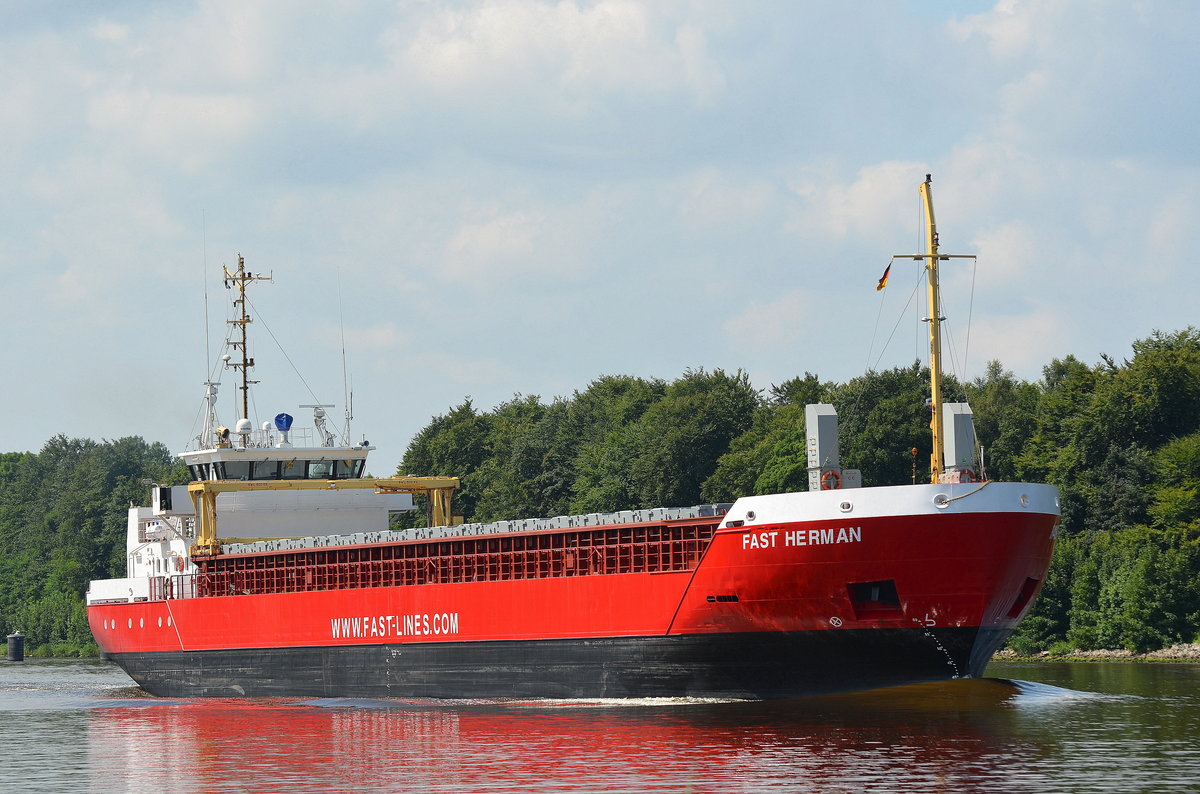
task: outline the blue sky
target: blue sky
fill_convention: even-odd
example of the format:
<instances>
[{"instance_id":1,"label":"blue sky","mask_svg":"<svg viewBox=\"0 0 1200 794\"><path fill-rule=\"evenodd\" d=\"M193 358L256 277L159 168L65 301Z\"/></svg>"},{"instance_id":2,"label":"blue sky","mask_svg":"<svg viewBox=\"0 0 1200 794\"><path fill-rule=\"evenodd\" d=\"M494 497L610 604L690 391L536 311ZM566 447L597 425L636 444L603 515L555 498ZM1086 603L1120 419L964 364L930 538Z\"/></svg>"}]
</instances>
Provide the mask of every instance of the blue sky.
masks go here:
<instances>
[{"instance_id":1,"label":"blue sky","mask_svg":"<svg viewBox=\"0 0 1200 794\"><path fill-rule=\"evenodd\" d=\"M517 394L568 395L604 373L673 378L689 367L744 369L761 389L807 370L836 381L925 357L920 310L905 306L920 277L914 263L896 263L888 291L873 290L889 256L919 246L918 183L931 171L943 251L978 254L978 265L952 262L943 278L957 375L976 378L991 358L1031 380L1056 356L1124 357L1135 339L1196 324L1199 199L1195 37L1200 5L1189 2L684 2L283 2L7 3L0 12L0 308L5 334L2 450L36 450L54 433L98 439L138 435L180 450L196 432L203 380L225 334L220 267L244 254L251 270L275 275L257 289L255 423L314 401L343 405L342 336L355 397L355 434L379 446L372 469L389 474L415 431L467 396L486 409ZM221 416L233 424L233 373L226 373Z\"/></svg>"}]
</instances>

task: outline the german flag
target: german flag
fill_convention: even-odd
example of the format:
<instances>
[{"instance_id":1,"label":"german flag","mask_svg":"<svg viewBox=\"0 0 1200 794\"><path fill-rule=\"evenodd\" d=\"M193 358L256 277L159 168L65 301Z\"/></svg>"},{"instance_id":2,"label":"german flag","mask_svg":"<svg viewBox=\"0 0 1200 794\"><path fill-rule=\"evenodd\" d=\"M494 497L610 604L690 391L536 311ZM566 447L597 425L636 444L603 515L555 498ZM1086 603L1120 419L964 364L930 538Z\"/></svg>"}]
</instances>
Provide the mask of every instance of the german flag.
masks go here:
<instances>
[{"instance_id":1,"label":"german flag","mask_svg":"<svg viewBox=\"0 0 1200 794\"><path fill-rule=\"evenodd\" d=\"M891 263L889 263L883 274L879 280L876 289L879 291L883 290L887 285L890 272Z\"/></svg>"}]
</instances>

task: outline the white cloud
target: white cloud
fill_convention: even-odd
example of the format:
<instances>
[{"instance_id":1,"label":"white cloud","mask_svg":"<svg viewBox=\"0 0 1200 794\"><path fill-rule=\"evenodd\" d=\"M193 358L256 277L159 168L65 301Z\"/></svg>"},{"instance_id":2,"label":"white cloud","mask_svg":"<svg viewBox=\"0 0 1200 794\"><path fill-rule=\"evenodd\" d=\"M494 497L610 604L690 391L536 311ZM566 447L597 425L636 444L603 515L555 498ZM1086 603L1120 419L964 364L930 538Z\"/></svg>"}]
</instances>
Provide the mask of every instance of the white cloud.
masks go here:
<instances>
[{"instance_id":1,"label":"white cloud","mask_svg":"<svg viewBox=\"0 0 1200 794\"><path fill-rule=\"evenodd\" d=\"M536 248L536 242L546 221L544 216L519 212L463 225L449 242L447 249L447 275L465 282L476 280L492 280L512 275L512 269L532 262Z\"/></svg>"},{"instance_id":2,"label":"white cloud","mask_svg":"<svg viewBox=\"0 0 1200 794\"><path fill-rule=\"evenodd\" d=\"M135 38L135 50L121 53L130 59L126 62L116 53L110 53L116 67L130 70L148 83L192 88L201 91L218 86L225 90L247 90L263 86L264 81L281 77L287 58L303 57L303 53L289 45L287 34L293 31L296 20L305 18L304 12L292 4L280 1L246 3L235 0L203 0L195 5L178 7L184 14L156 14L144 18Z\"/></svg>"},{"instance_id":3,"label":"white cloud","mask_svg":"<svg viewBox=\"0 0 1200 794\"><path fill-rule=\"evenodd\" d=\"M495 394L497 385L513 383L515 378L521 374L507 363L493 358L474 356L446 350L413 354L407 357L407 373L420 373L422 377L450 384L454 396L451 400L470 394L490 393Z\"/></svg>"},{"instance_id":4,"label":"white cloud","mask_svg":"<svg viewBox=\"0 0 1200 794\"><path fill-rule=\"evenodd\" d=\"M470 212L448 241L438 273L440 277L471 287L493 289L500 287L509 292L529 291L532 279L547 285L575 281L593 265L588 246L598 232L594 219L587 225L588 212L584 212L585 205L554 208L531 206L515 211L505 212L498 207L476 209Z\"/></svg>"},{"instance_id":5,"label":"white cloud","mask_svg":"<svg viewBox=\"0 0 1200 794\"><path fill-rule=\"evenodd\" d=\"M821 233L838 237L865 234L875 237L890 235L896 239L898 230L913 217L903 209L917 206L914 197L918 183L929 169L924 163L908 161L887 161L861 168L852 183L822 186L807 182L796 186L796 192L813 197L799 225L809 234Z\"/></svg>"},{"instance_id":6,"label":"white cloud","mask_svg":"<svg viewBox=\"0 0 1200 794\"><path fill-rule=\"evenodd\" d=\"M962 20L952 19L947 24L947 28L954 37L963 42L975 36L982 36L987 42L989 50L997 58L1010 59L1026 53L1037 29L1032 5L1021 0L999 0L993 9L985 13L969 16Z\"/></svg>"},{"instance_id":7,"label":"white cloud","mask_svg":"<svg viewBox=\"0 0 1200 794\"><path fill-rule=\"evenodd\" d=\"M107 20L100 20L92 26L90 32L93 37L98 40L120 44L128 40L130 34L130 30L129 26L117 24Z\"/></svg>"},{"instance_id":8,"label":"white cloud","mask_svg":"<svg viewBox=\"0 0 1200 794\"><path fill-rule=\"evenodd\" d=\"M983 231L972 240L972 246L979 262L979 285L984 288L991 284L1011 283L1031 276L1036 266L1035 257L1037 250L1033 231L1026 222L1008 222Z\"/></svg>"},{"instance_id":9,"label":"white cloud","mask_svg":"<svg viewBox=\"0 0 1200 794\"><path fill-rule=\"evenodd\" d=\"M356 351L374 354L391 351L403 348L405 344L412 342L412 332L404 333L396 323L388 321L364 327L353 327L345 329L344 336L347 347ZM331 326L329 338L334 338Z\"/></svg>"},{"instance_id":10,"label":"white cloud","mask_svg":"<svg viewBox=\"0 0 1200 794\"><path fill-rule=\"evenodd\" d=\"M805 290L791 290L780 295L750 301L747 306L723 321L722 326L736 346L758 350L780 350L820 339L832 327L826 322L834 312L829 304L828 296Z\"/></svg>"},{"instance_id":11,"label":"white cloud","mask_svg":"<svg viewBox=\"0 0 1200 794\"><path fill-rule=\"evenodd\" d=\"M415 38L403 29L391 29L384 38L399 53L403 69L439 91L486 91L516 84L566 108L578 97L613 91L647 95L686 89L697 104L707 104L725 85L721 71L708 53L704 32L693 24L673 25L656 18L645 4L623 0L607 0L582 6L569 0L553 3L530 0L507 0L476 5L465 10L445 9L426 17Z\"/></svg>"},{"instance_id":12,"label":"white cloud","mask_svg":"<svg viewBox=\"0 0 1200 794\"><path fill-rule=\"evenodd\" d=\"M27 253L34 260L45 264L36 271L35 282L46 286L45 302L58 308L62 327L119 325L130 310L129 295L137 293L148 275L152 273L158 286L176 279L176 267L162 260L164 242L175 239L184 228L172 214L160 189L145 183L141 173L128 170L122 162L109 160L94 161L81 158L64 161L29 177L26 194L40 206L53 206L53 213L39 217L29 232L36 235L36 242Z\"/></svg>"},{"instance_id":13,"label":"white cloud","mask_svg":"<svg viewBox=\"0 0 1200 794\"><path fill-rule=\"evenodd\" d=\"M752 225L766 214L773 214L784 198L770 181L761 177L747 177L709 167L687 176L680 187L681 195L679 206L680 216L686 225L695 229L711 229L717 226L732 226L736 228Z\"/></svg>"},{"instance_id":14,"label":"white cloud","mask_svg":"<svg viewBox=\"0 0 1200 794\"><path fill-rule=\"evenodd\" d=\"M94 367L127 373L134 347L183 350L178 374L161 367L153 394L192 394L202 346L176 315L201 312L188 286L206 243L209 263L229 262L239 249L280 281L263 308L330 357L337 273L345 293L348 344L359 351L359 402L389 406L368 432L397 459L405 436L466 394L495 396L584 385L602 370L671 377L684 365L747 367L780 380L807 369L841 380L862 372L879 295L872 289L887 257L919 245L919 181L932 172L943 251L980 254L971 361L993 356L1028 378L1053 356L1124 350L1133 338L1194 322L1198 294L1189 274L1200 234L1200 165L1196 154L1195 5L999 2L987 13L945 24L946 14L891 3L860 9L786 3L767 6L623 0L505 0L379 5L348 0L314 4L202 0L178 7L39 9L0 30L0 230L5 328L28 327L53 312L43 345L62 353L52 386L71 394L70 374ZM135 393L88 424L94 437L179 438ZM30 437L9 443L32 448L61 428L57 416L30 416ZM893 46L919 36L935 38L938 68ZM9 368L35 372L46 352L15 346ZM947 290L965 295L970 270L957 262L947 269ZM17 383L0 409L14 415L33 402ZM906 330L898 364L921 347Z\"/></svg>"},{"instance_id":15,"label":"white cloud","mask_svg":"<svg viewBox=\"0 0 1200 794\"><path fill-rule=\"evenodd\" d=\"M986 361L1000 360L1004 367L1017 373L1023 378L1036 380L1040 376L1041 368L1055 358L1079 352L1077 332L1069 326L1067 316L1056 308L1047 307L1025 315L988 316L978 317L971 330L966 377L973 378L982 374ZM966 344L965 333L960 344Z\"/></svg>"},{"instance_id":16,"label":"white cloud","mask_svg":"<svg viewBox=\"0 0 1200 794\"><path fill-rule=\"evenodd\" d=\"M1196 262L1196 225L1200 217L1200 174L1193 168L1190 174L1182 174L1184 184L1165 190L1162 198L1147 208L1149 220L1146 226L1144 251L1145 261L1152 264L1144 273L1157 284L1168 288L1183 281L1193 279Z\"/></svg>"},{"instance_id":17,"label":"white cloud","mask_svg":"<svg viewBox=\"0 0 1200 794\"><path fill-rule=\"evenodd\" d=\"M114 145L129 147L143 157L152 153L182 170L194 173L211 166L235 144L242 142L259 121L254 101L247 97L178 95L141 89L118 89L98 95L90 104L88 120L95 130L109 137Z\"/></svg>"},{"instance_id":18,"label":"white cloud","mask_svg":"<svg viewBox=\"0 0 1200 794\"><path fill-rule=\"evenodd\" d=\"M696 25L685 25L679 29L675 38L681 60L685 79L698 105L709 106L725 86L725 78L719 67L709 55L705 31Z\"/></svg>"}]
</instances>

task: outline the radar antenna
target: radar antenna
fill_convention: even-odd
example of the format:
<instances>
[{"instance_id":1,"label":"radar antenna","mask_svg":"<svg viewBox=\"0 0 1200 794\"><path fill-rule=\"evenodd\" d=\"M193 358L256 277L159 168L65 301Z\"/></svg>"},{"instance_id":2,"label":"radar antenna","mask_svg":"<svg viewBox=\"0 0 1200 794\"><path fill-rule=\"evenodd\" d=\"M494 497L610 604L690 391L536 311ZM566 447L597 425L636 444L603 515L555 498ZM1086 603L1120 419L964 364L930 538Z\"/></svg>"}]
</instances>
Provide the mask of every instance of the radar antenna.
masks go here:
<instances>
[{"instance_id":1,"label":"radar antenna","mask_svg":"<svg viewBox=\"0 0 1200 794\"><path fill-rule=\"evenodd\" d=\"M328 430L326 423L326 414L325 409L335 407L331 404L306 404L299 406L302 408L313 408L314 428L321 438L321 445L325 447L331 447L335 446L336 437L334 433Z\"/></svg>"}]
</instances>

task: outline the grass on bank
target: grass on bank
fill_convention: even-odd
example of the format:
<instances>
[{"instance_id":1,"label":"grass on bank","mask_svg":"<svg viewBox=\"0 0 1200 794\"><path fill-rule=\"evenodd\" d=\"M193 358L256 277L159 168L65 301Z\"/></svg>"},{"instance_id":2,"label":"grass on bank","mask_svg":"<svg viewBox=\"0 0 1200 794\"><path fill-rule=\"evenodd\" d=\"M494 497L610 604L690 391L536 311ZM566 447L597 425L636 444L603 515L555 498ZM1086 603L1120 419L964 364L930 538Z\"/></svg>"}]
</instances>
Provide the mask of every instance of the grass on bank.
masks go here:
<instances>
[{"instance_id":1,"label":"grass on bank","mask_svg":"<svg viewBox=\"0 0 1200 794\"><path fill-rule=\"evenodd\" d=\"M98 646L92 642L81 645L75 645L63 643L48 643L31 648L27 646L24 650L24 657L29 658L46 658L69 659L81 658L86 659L99 658L100 654ZM7 658L8 642L0 643L0 659Z\"/></svg>"},{"instance_id":2,"label":"grass on bank","mask_svg":"<svg viewBox=\"0 0 1200 794\"><path fill-rule=\"evenodd\" d=\"M994 660L999 662L1014 661L1121 661L1144 662L1200 662L1200 635L1190 643L1178 643L1161 649L1143 652L1128 648L1122 649L1082 649L1067 641L1058 641L1045 648L1036 645L1023 643L1019 640L1011 642L994 656Z\"/></svg>"}]
</instances>

